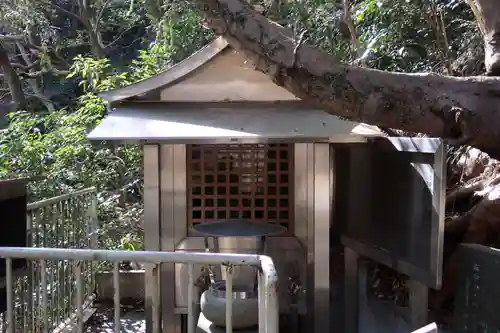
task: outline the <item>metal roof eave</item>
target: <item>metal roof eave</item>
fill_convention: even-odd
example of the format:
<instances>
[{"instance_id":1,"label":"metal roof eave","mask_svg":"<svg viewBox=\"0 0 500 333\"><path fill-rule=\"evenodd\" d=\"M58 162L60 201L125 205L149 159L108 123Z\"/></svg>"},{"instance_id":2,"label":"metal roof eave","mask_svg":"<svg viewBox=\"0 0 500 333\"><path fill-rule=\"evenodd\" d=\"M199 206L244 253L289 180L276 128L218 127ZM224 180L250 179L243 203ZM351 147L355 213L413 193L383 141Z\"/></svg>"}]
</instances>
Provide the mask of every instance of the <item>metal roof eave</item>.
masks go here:
<instances>
[{"instance_id":1,"label":"metal roof eave","mask_svg":"<svg viewBox=\"0 0 500 333\"><path fill-rule=\"evenodd\" d=\"M119 145L128 144L214 144L285 144L308 143L320 143L345 144L366 143L372 136L354 135L348 136L342 135L341 136L321 137L235 137L216 138L210 137L187 137L174 139L168 138L111 138L94 136L88 139L94 142L111 141Z\"/></svg>"},{"instance_id":2,"label":"metal roof eave","mask_svg":"<svg viewBox=\"0 0 500 333\"><path fill-rule=\"evenodd\" d=\"M186 108L173 108L167 104L149 104L136 103L115 108L88 136L88 140L99 140L129 142L147 142L202 143L223 141L228 143L235 142L284 142L343 142L350 141L359 142L359 138L363 137L382 136L382 132L374 126L347 121L317 109L272 107L274 106L249 108L250 107L219 108L215 107L208 109L201 106Z\"/></svg>"}]
</instances>

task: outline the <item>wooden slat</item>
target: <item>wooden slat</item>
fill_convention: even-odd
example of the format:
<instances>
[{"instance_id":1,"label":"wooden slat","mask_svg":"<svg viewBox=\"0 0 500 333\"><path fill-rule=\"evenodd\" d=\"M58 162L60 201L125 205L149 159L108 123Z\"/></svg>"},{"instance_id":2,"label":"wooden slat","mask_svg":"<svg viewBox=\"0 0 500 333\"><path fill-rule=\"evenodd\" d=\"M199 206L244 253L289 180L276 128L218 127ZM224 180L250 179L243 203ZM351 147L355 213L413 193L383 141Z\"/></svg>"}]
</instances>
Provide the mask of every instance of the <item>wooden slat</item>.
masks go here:
<instances>
[{"instance_id":1,"label":"wooden slat","mask_svg":"<svg viewBox=\"0 0 500 333\"><path fill-rule=\"evenodd\" d=\"M279 223L291 231L293 222L293 145L285 144L253 145L249 144L243 145L187 145L188 224L194 224L232 218L245 218L268 223Z\"/></svg>"}]
</instances>

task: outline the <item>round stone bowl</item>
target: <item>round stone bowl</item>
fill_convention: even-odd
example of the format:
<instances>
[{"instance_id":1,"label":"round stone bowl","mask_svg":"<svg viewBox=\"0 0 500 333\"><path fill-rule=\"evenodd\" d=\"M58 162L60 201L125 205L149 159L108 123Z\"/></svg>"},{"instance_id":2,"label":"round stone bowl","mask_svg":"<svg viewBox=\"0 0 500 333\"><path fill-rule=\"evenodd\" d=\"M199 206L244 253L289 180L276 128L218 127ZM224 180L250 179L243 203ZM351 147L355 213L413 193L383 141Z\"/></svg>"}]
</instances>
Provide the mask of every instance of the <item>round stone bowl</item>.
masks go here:
<instances>
[{"instance_id":1,"label":"round stone bowl","mask_svg":"<svg viewBox=\"0 0 500 333\"><path fill-rule=\"evenodd\" d=\"M233 329L243 329L252 327L258 325L258 301L257 294L252 287L234 283L233 288L232 297L233 301L232 306L232 323ZM225 287L225 281L218 281L202 294L200 302L201 310L205 318L217 326L222 327L226 327L226 308L227 298Z\"/></svg>"}]
</instances>

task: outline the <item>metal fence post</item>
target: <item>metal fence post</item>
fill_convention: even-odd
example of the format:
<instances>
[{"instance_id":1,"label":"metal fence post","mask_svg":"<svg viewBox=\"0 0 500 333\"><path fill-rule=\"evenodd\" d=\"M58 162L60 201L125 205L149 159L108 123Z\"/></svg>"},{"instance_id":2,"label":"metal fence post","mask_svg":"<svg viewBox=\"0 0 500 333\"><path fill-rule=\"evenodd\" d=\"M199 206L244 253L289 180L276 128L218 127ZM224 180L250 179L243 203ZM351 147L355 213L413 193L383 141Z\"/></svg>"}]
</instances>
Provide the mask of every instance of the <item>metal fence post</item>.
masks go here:
<instances>
[{"instance_id":1,"label":"metal fence post","mask_svg":"<svg viewBox=\"0 0 500 333\"><path fill-rule=\"evenodd\" d=\"M152 333L160 333L161 321L161 311L160 294L161 290L160 287L161 265L157 264L153 266L153 278L152 280L153 284L151 287L153 291L152 308L152 319L151 317L152 323Z\"/></svg>"},{"instance_id":2,"label":"metal fence post","mask_svg":"<svg viewBox=\"0 0 500 333\"><path fill-rule=\"evenodd\" d=\"M274 265L273 261L269 256L259 256L264 281L265 311L265 333L279 333L279 306L277 290L278 278L277 272Z\"/></svg>"},{"instance_id":3,"label":"metal fence post","mask_svg":"<svg viewBox=\"0 0 500 333\"><path fill-rule=\"evenodd\" d=\"M95 249L99 248L98 247L98 230L99 226L97 212L97 204L98 206L97 193L93 191L92 196L91 203L89 208L90 224L90 248Z\"/></svg>"}]
</instances>

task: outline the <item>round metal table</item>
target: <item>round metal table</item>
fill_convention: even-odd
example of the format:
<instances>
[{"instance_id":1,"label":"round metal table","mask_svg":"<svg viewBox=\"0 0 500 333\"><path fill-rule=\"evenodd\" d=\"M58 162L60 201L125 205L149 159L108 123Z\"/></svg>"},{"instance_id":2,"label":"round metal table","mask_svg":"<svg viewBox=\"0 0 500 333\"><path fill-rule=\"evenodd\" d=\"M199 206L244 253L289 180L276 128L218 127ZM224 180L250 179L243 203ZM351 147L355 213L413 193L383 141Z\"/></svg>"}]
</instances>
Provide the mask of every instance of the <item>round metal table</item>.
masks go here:
<instances>
[{"instance_id":1,"label":"round metal table","mask_svg":"<svg viewBox=\"0 0 500 333\"><path fill-rule=\"evenodd\" d=\"M259 239L257 254L266 254L267 250L267 244L266 240L268 236L274 236L285 233L287 229L280 225L261 222L256 222L246 219L229 219L220 221L198 224L193 226L190 228L204 238L205 246L205 251L211 252L208 240L209 237L213 239L214 246L213 251L217 253L220 252L218 237L258 237ZM213 274L211 274L211 283L215 282Z\"/></svg>"},{"instance_id":2,"label":"round metal table","mask_svg":"<svg viewBox=\"0 0 500 333\"><path fill-rule=\"evenodd\" d=\"M267 236L275 236L283 233L287 230L279 225L260 222L260 223L244 219L229 219L215 222L198 224L191 227L193 231L197 232L206 239L211 236L214 240L215 251L219 253L218 242L218 237L259 237L260 241L259 254L265 254L265 242ZM208 239L205 242L205 250L209 250L208 245Z\"/></svg>"}]
</instances>

